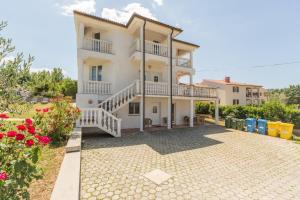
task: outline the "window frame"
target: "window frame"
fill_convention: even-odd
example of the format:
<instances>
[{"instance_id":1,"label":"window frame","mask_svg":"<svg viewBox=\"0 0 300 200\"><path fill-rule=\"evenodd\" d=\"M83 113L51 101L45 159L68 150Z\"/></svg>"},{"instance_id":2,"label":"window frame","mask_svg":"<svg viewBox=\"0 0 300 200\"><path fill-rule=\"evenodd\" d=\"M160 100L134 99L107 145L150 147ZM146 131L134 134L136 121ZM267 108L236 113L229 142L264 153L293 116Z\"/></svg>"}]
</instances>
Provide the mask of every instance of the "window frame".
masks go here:
<instances>
[{"instance_id":1,"label":"window frame","mask_svg":"<svg viewBox=\"0 0 300 200\"><path fill-rule=\"evenodd\" d=\"M89 79L91 81L103 81L102 74L103 69L102 65L93 65L95 66L90 66ZM94 70L95 68L95 75L93 74ZM95 80L93 80L94 78L95 76Z\"/></svg>"},{"instance_id":2,"label":"window frame","mask_svg":"<svg viewBox=\"0 0 300 200\"><path fill-rule=\"evenodd\" d=\"M128 105L128 115L134 116L136 115L140 115L140 103L138 102L130 102ZM131 105L133 110L131 114Z\"/></svg>"}]
</instances>

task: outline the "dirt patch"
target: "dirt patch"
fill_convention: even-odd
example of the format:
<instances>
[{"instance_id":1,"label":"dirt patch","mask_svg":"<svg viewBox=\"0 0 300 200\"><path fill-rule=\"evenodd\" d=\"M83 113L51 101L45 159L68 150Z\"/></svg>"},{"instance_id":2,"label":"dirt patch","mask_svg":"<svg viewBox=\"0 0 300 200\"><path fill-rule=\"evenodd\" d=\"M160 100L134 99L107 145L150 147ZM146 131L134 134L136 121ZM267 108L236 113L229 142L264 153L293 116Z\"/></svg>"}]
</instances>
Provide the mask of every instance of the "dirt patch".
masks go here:
<instances>
[{"instance_id":1,"label":"dirt patch","mask_svg":"<svg viewBox=\"0 0 300 200\"><path fill-rule=\"evenodd\" d=\"M64 156L65 152L65 146L60 146L62 147L47 147L43 149L42 156L41 160L39 164L43 169L44 171L44 175L42 179L33 182L30 186L29 191L31 199L38 200L49 200L51 196L52 191L54 187L55 182L59 172L60 166Z\"/></svg>"}]
</instances>

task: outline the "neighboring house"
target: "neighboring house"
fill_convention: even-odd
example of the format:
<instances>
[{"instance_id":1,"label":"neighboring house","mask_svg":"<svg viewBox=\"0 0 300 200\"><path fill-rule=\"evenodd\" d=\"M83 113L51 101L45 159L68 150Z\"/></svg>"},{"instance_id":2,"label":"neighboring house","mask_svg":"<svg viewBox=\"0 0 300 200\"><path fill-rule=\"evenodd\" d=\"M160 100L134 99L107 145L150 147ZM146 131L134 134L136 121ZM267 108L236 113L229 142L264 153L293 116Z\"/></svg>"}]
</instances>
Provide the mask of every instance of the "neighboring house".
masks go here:
<instances>
[{"instance_id":1,"label":"neighboring house","mask_svg":"<svg viewBox=\"0 0 300 200\"><path fill-rule=\"evenodd\" d=\"M193 52L200 46L174 38L182 32L181 29L135 14L134 13L126 25L77 11L74 11L77 43L78 83L78 92L76 96L76 102L82 113L82 117L78 122L78 126L85 127L97 127L115 136L120 136L121 129L138 128L143 131L145 126L166 126L171 129L173 125L181 125L185 123L185 118L194 119L194 102L200 100L217 102L216 89L212 88L194 86L192 77L195 73L193 62ZM189 84L182 84L178 81L183 76L189 76ZM193 127L193 120L189 120L189 125Z\"/></svg>"},{"instance_id":2,"label":"neighboring house","mask_svg":"<svg viewBox=\"0 0 300 200\"><path fill-rule=\"evenodd\" d=\"M220 105L258 105L264 103L267 99L267 90L262 87L264 86L259 85L244 83L232 82L229 77L225 77L225 79L223 80L208 80L204 79L200 84L196 84L199 86L203 86L216 87L218 91L218 96L220 100Z\"/></svg>"}]
</instances>

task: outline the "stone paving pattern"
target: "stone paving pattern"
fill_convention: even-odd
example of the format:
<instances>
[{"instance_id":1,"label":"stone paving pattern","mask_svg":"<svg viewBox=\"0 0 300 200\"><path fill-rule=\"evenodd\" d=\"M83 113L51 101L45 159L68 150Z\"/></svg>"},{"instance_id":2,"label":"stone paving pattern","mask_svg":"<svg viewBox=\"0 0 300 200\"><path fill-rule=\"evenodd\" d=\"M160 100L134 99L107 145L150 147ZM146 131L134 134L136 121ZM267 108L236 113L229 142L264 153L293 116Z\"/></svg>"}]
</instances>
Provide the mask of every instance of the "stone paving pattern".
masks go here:
<instances>
[{"instance_id":1,"label":"stone paving pattern","mask_svg":"<svg viewBox=\"0 0 300 200\"><path fill-rule=\"evenodd\" d=\"M290 141L272 137L225 129L219 126L207 125L200 128L186 128L140 133L120 138L112 138L108 136L102 136L84 138L85 143L82 150L81 177L81 199L87 200L102 199L216 199L300 199L300 145ZM170 179L160 185L155 184L142 175L155 169L159 169L171 175Z\"/></svg>"}]
</instances>

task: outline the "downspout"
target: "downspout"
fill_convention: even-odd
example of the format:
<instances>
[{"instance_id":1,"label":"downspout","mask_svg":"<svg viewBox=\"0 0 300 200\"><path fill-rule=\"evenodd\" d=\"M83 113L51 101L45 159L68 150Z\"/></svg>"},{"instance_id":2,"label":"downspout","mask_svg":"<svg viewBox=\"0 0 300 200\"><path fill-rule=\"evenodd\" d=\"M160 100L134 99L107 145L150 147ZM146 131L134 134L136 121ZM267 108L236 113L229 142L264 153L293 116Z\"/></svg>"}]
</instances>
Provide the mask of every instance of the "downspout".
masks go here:
<instances>
[{"instance_id":1,"label":"downspout","mask_svg":"<svg viewBox=\"0 0 300 200\"><path fill-rule=\"evenodd\" d=\"M170 85L170 95L171 111L171 128L173 127L172 122L172 107L173 103L172 98L172 84L173 86L172 79L173 79L172 75L173 69L172 50L173 49L172 44L172 38L173 32L174 30L172 29L170 37L170 80L171 84ZM174 117L175 119L175 116Z\"/></svg>"},{"instance_id":2,"label":"downspout","mask_svg":"<svg viewBox=\"0 0 300 200\"><path fill-rule=\"evenodd\" d=\"M143 29L143 53L142 51L143 55L143 60L142 58L143 66L143 81L142 79L143 83L143 96L142 94L143 102L143 131L145 127L145 32L146 20L144 20Z\"/></svg>"}]
</instances>

